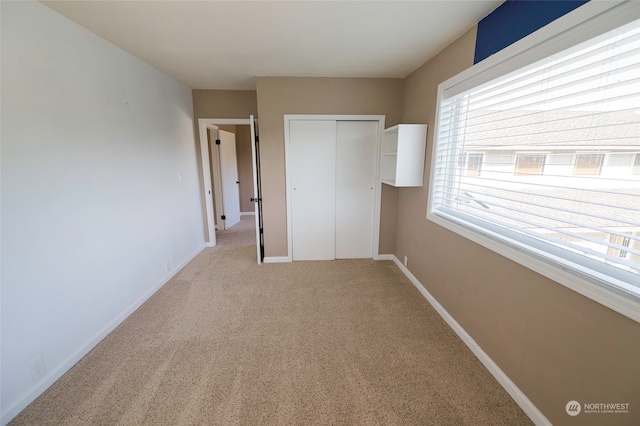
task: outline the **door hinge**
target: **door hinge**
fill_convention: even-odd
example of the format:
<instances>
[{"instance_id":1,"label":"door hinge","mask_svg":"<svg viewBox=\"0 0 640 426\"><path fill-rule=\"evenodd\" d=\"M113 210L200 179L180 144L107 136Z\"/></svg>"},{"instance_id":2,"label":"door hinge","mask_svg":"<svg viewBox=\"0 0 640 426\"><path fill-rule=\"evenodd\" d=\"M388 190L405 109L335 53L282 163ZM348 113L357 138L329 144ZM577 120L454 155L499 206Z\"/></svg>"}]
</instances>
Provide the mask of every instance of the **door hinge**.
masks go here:
<instances>
[{"instance_id":1,"label":"door hinge","mask_svg":"<svg viewBox=\"0 0 640 426\"><path fill-rule=\"evenodd\" d=\"M221 218L222 220L226 220L226 216L224 215L222 215Z\"/></svg>"},{"instance_id":2,"label":"door hinge","mask_svg":"<svg viewBox=\"0 0 640 426\"><path fill-rule=\"evenodd\" d=\"M259 141L259 137L257 134L255 137L255 142L258 143Z\"/></svg>"},{"instance_id":3,"label":"door hinge","mask_svg":"<svg viewBox=\"0 0 640 426\"><path fill-rule=\"evenodd\" d=\"M216 145L220 145L221 143L220 139L218 139L215 141Z\"/></svg>"}]
</instances>

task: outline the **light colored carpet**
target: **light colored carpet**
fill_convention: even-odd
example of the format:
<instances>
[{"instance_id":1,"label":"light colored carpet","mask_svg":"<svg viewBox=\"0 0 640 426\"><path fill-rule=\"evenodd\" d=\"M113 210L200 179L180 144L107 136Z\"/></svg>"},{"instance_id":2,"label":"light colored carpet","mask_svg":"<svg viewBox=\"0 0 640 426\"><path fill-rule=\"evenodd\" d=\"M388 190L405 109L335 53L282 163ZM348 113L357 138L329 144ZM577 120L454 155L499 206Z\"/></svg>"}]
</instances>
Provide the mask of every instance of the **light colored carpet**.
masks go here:
<instances>
[{"instance_id":1,"label":"light colored carpet","mask_svg":"<svg viewBox=\"0 0 640 426\"><path fill-rule=\"evenodd\" d=\"M499 425L532 424L528 418L391 261L353 260L256 265L253 217L246 217L231 230L218 233L218 246L204 251L49 389L13 420L12 425L86 425L90 424L151 425L309 425L313 424L414 425Z\"/></svg>"}]
</instances>

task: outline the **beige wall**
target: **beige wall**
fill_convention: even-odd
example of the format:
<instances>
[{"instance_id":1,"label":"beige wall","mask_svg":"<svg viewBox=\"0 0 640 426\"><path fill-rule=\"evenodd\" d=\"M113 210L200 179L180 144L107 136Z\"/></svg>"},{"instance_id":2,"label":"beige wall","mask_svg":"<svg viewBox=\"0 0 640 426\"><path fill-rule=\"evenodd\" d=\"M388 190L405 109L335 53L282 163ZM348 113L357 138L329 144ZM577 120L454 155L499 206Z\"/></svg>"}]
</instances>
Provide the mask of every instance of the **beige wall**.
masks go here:
<instances>
[{"instance_id":1,"label":"beige wall","mask_svg":"<svg viewBox=\"0 0 640 426\"><path fill-rule=\"evenodd\" d=\"M637 424L640 413L640 324L635 322L464 238L426 220L427 191L432 151L437 84L472 65L475 41L475 27L406 79L403 122L427 122L429 127L424 187L397 189L397 209L395 253L401 260L406 254L409 259L409 269L480 346L547 417L553 424ZM564 405L571 400L582 402L612 402L631 403L632 414L567 416Z\"/></svg>"},{"instance_id":2,"label":"beige wall","mask_svg":"<svg viewBox=\"0 0 640 426\"><path fill-rule=\"evenodd\" d=\"M194 122L196 139L196 145L198 169L200 182L203 220L203 231L208 242L207 228L208 228L204 194L203 174L201 163L200 139L198 125L198 119L202 118L231 119L248 119L250 115L257 117L257 96L255 91L217 90L201 90L192 90Z\"/></svg>"},{"instance_id":3,"label":"beige wall","mask_svg":"<svg viewBox=\"0 0 640 426\"><path fill-rule=\"evenodd\" d=\"M341 114L386 115L386 127L397 124L401 121L404 79L324 78L304 78L258 77L257 82L261 161L261 166L265 251L267 257L287 256L287 238L284 132L284 114ZM393 222L381 225L381 252L391 252L393 248ZM384 219L393 219L394 214L389 212L388 201L389 197L382 197Z\"/></svg>"},{"instance_id":4,"label":"beige wall","mask_svg":"<svg viewBox=\"0 0 640 426\"><path fill-rule=\"evenodd\" d=\"M396 235L397 207L397 199L398 189L388 185L382 184L381 201L380 232L379 254L391 254L395 253ZM386 127L390 127L388 123Z\"/></svg>"},{"instance_id":5,"label":"beige wall","mask_svg":"<svg viewBox=\"0 0 640 426\"><path fill-rule=\"evenodd\" d=\"M214 90L196 89L192 91L193 101L194 119L205 118L249 118L249 115L257 116L256 91L228 90Z\"/></svg>"}]
</instances>

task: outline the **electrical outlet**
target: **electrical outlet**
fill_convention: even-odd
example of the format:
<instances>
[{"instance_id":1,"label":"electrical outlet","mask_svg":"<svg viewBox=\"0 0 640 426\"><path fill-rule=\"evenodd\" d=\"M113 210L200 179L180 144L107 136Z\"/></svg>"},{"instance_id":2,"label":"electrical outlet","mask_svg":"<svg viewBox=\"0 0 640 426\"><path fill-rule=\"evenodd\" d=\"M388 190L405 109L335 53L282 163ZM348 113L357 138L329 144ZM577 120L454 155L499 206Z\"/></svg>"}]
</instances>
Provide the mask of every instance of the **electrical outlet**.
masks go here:
<instances>
[{"instance_id":1,"label":"electrical outlet","mask_svg":"<svg viewBox=\"0 0 640 426\"><path fill-rule=\"evenodd\" d=\"M405 254L404 259L404 266L407 267L408 265L408 258Z\"/></svg>"},{"instance_id":2,"label":"electrical outlet","mask_svg":"<svg viewBox=\"0 0 640 426\"><path fill-rule=\"evenodd\" d=\"M46 367L42 355L39 355L38 357L29 363L29 368L33 382L36 382L45 375L46 371Z\"/></svg>"},{"instance_id":3,"label":"electrical outlet","mask_svg":"<svg viewBox=\"0 0 640 426\"><path fill-rule=\"evenodd\" d=\"M170 270L170 267L169 262L165 262L164 265L165 274L168 274Z\"/></svg>"}]
</instances>

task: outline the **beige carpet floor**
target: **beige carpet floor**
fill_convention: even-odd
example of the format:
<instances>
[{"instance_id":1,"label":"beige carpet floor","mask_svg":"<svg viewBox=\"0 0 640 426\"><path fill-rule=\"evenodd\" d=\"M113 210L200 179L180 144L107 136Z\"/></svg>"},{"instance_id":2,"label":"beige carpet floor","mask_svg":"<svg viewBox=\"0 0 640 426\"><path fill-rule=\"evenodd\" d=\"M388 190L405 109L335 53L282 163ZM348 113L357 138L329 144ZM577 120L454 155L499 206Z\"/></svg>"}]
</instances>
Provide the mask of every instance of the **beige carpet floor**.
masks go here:
<instances>
[{"instance_id":1,"label":"beige carpet floor","mask_svg":"<svg viewBox=\"0 0 640 426\"><path fill-rule=\"evenodd\" d=\"M11 425L235 425L318 425L341 424L380 425L508 425L531 424L529 419L391 261L347 260L256 265L252 216L247 218L230 230L218 233L218 246L204 251L50 388L15 418Z\"/></svg>"}]
</instances>

